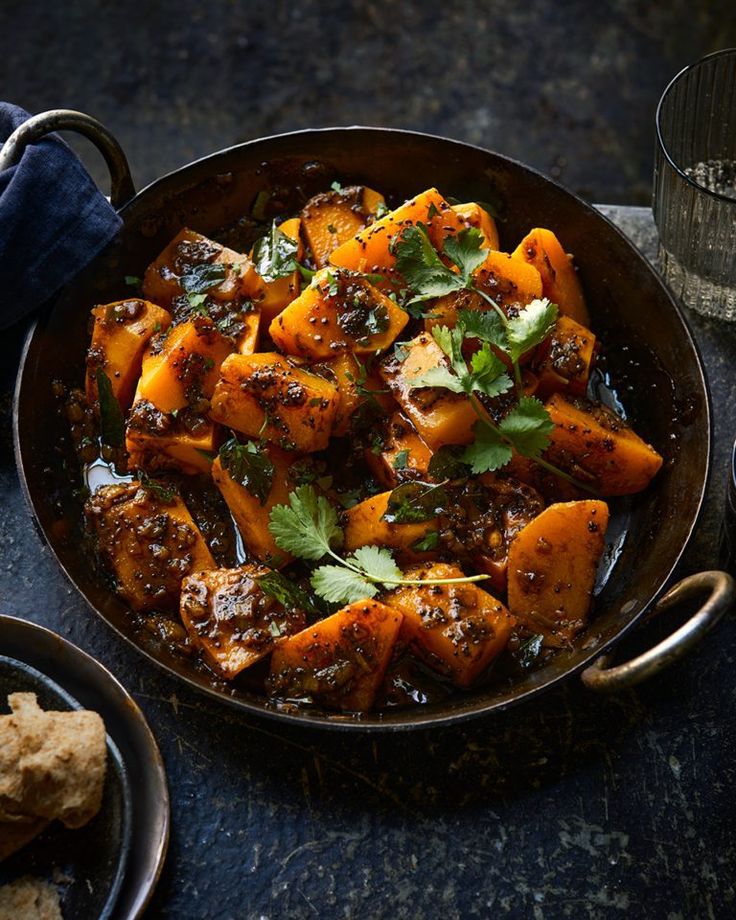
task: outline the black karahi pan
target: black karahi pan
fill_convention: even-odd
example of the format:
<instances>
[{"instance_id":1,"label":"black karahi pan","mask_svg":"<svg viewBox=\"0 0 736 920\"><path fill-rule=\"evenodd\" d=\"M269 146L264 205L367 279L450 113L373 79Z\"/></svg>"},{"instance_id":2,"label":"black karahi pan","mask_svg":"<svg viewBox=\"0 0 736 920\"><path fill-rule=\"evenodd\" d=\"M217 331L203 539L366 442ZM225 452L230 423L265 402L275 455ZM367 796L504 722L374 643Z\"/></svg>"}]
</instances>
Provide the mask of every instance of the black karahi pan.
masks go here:
<instances>
[{"instance_id":1,"label":"black karahi pan","mask_svg":"<svg viewBox=\"0 0 736 920\"><path fill-rule=\"evenodd\" d=\"M73 128L90 136L104 153L113 175L111 198L125 222L119 237L49 306L30 331L18 375L14 412L16 456L21 480L41 533L69 578L93 609L125 639L179 679L239 708L281 720L327 727L398 730L458 721L521 703L579 671L586 686L603 691L632 685L684 654L720 618L735 597L732 579L721 571L689 576L658 601L695 527L706 487L711 455L711 416L707 386L699 353L681 312L654 271L623 234L591 206L528 167L478 147L414 132L362 127L309 130L253 141L215 153L165 176L135 195L126 160L115 140L99 123L79 113L49 112L29 120L9 139L0 155L0 167L15 161L25 145L54 129ZM636 430L665 456L665 466L645 493L612 503L615 544L602 574L592 622L571 647L511 685L495 685L428 705L353 716L311 708L282 712L255 691L213 686L204 673L135 626L127 607L95 573L79 544L80 503L73 459L60 448L68 432L52 393L51 380L78 386L83 376L90 305L130 296L122 277L140 273L184 225L211 236L269 201L287 211L336 181L369 185L398 201L434 185L446 196L493 203L498 210L502 249L514 245L534 226L549 226L575 255L595 329L607 348L606 369ZM693 596L704 598L701 609L669 638L631 662L608 669L606 653L647 613Z\"/></svg>"}]
</instances>

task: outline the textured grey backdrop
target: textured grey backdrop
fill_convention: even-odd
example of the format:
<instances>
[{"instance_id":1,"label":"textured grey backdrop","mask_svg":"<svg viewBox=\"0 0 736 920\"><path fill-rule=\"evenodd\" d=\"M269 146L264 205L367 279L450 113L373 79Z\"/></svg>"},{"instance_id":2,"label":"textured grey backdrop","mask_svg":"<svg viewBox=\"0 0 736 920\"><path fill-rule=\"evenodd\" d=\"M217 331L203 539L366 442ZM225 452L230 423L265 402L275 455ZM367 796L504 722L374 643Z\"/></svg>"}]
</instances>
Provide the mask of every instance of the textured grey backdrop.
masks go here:
<instances>
[{"instance_id":1,"label":"textured grey backdrop","mask_svg":"<svg viewBox=\"0 0 736 920\"><path fill-rule=\"evenodd\" d=\"M655 104L662 89L675 71L708 51L736 44L736 7L732 0L647 2L643 0L451 0L447 2L366 2L362 0L276 0L249 2L230 0L118 0L1 0L0 5L0 96L35 110L63 106L86 110L103 120L118 135L129 155L139 185L194 158L239 141L298 128L357 123L421 129L488 146L538 167L592 200L644 204L649 202ZM95 161L96 177L105 177Z\"/></svg>"}]
</instances>

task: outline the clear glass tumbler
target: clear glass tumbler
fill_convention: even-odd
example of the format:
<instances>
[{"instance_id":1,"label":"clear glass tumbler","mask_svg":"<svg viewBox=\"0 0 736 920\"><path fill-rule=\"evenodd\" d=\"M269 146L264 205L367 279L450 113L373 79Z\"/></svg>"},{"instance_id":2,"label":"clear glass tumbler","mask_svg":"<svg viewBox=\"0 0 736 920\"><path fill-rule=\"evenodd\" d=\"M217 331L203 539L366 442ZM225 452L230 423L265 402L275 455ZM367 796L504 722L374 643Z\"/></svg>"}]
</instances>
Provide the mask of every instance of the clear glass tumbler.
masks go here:
<instances>
[{"instance_id":1,"label":"clear glass tumbler","mask_svg":"<svg viewBox=\"0 0 736 920\"><path fill-rule=\"evenodd\" d=\"M687 306L700 313L736 322L736 52L735 48L717 52L682 70L668 85L658 105L656 117L657 146L655 160L653 208L660 239L659 257L661 270L672 291Z\"/></svg>"}]
</instances>

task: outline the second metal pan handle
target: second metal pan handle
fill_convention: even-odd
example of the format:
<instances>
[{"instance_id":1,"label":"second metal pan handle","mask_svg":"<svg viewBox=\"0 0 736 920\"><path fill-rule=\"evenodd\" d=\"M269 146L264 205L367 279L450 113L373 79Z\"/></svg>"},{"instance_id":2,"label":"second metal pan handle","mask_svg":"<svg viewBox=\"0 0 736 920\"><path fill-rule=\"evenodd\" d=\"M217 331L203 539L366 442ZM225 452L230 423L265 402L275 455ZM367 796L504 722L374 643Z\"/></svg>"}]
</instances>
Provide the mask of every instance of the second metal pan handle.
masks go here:
<instances>
[{"instance_id":1,"label":"second metal pan handle","mask_svg":"<svg viewBox=\"0 0 736 920\"><path fill-rule=\"evenodd\" d=\"M706 571L686 577L679 582L657 602L655 612L667 610L681 602L708 591L708 597L696 613L677 630L652 648L635 658L620 665L609 668L610 655L603 655L584 671L580 677L587 688L601 692L613 692L629 688L657 673L682 657L704 637L736 602L736 582L728 573L721 571Z\"/></svg>"},{"instance_id":2,"label":"second metal pan handle","mask_svg":"<svg viewBox=\"0 0 736 920\"><path fill-rule=\"evenodd\" d=\"M117 140L107 128L94 118L86 114L72 110L59 109L45 112L33 116L18 127L8 138L0 151L0 171L16 164L19 160L26 146L37 141L48 134L60 130L74 130L90 139L101 152L110 171L111 179L110 201L114 208L118 209L135 195L135 189L127 159Z\"/></svg>"}]
</instances>

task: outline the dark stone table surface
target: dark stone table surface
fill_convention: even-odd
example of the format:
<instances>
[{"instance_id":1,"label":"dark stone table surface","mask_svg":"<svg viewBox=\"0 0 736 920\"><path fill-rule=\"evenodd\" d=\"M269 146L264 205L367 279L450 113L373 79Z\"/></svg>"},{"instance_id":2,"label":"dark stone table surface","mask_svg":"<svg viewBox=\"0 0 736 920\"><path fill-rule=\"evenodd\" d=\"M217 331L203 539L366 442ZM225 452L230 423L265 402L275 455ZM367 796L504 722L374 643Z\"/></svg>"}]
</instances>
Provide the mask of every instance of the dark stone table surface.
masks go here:
<instances>
[{"instance_id":1,"label":"dark stone table surface","mask_svg":"<svg viewBox=\"0 0 736 920\"><path fill-rule=\"evenodd\" d=\"M575 678L524 708L457 727L394 735L366 736L287 728L216 705L166 676L121 641L77 597L37 538L14 471L10 422L10 396L22 333L5 333L0 347L2 418L0 449L0 602L1 611L42 623L64 634L111 669L134 695L159 740L171 784L173 829L168 862L149 913L151 917L198 918L417 918L517 917L538 919L627 917L687 920L736 916L736 748L733 713L736 702L736 623L728 617L687 660L633 691L608 699L591 694ZM707 365L715 408L716 453L706 512L681 567L682 574L716 566L728 452L736 427L736 331L696 317L691 320ZM656 247L651 214L641 208L605 209L650 257ZM620 656L654 642L671 624L652 622L621 647Z\"/></svg>"}]
</instances>

